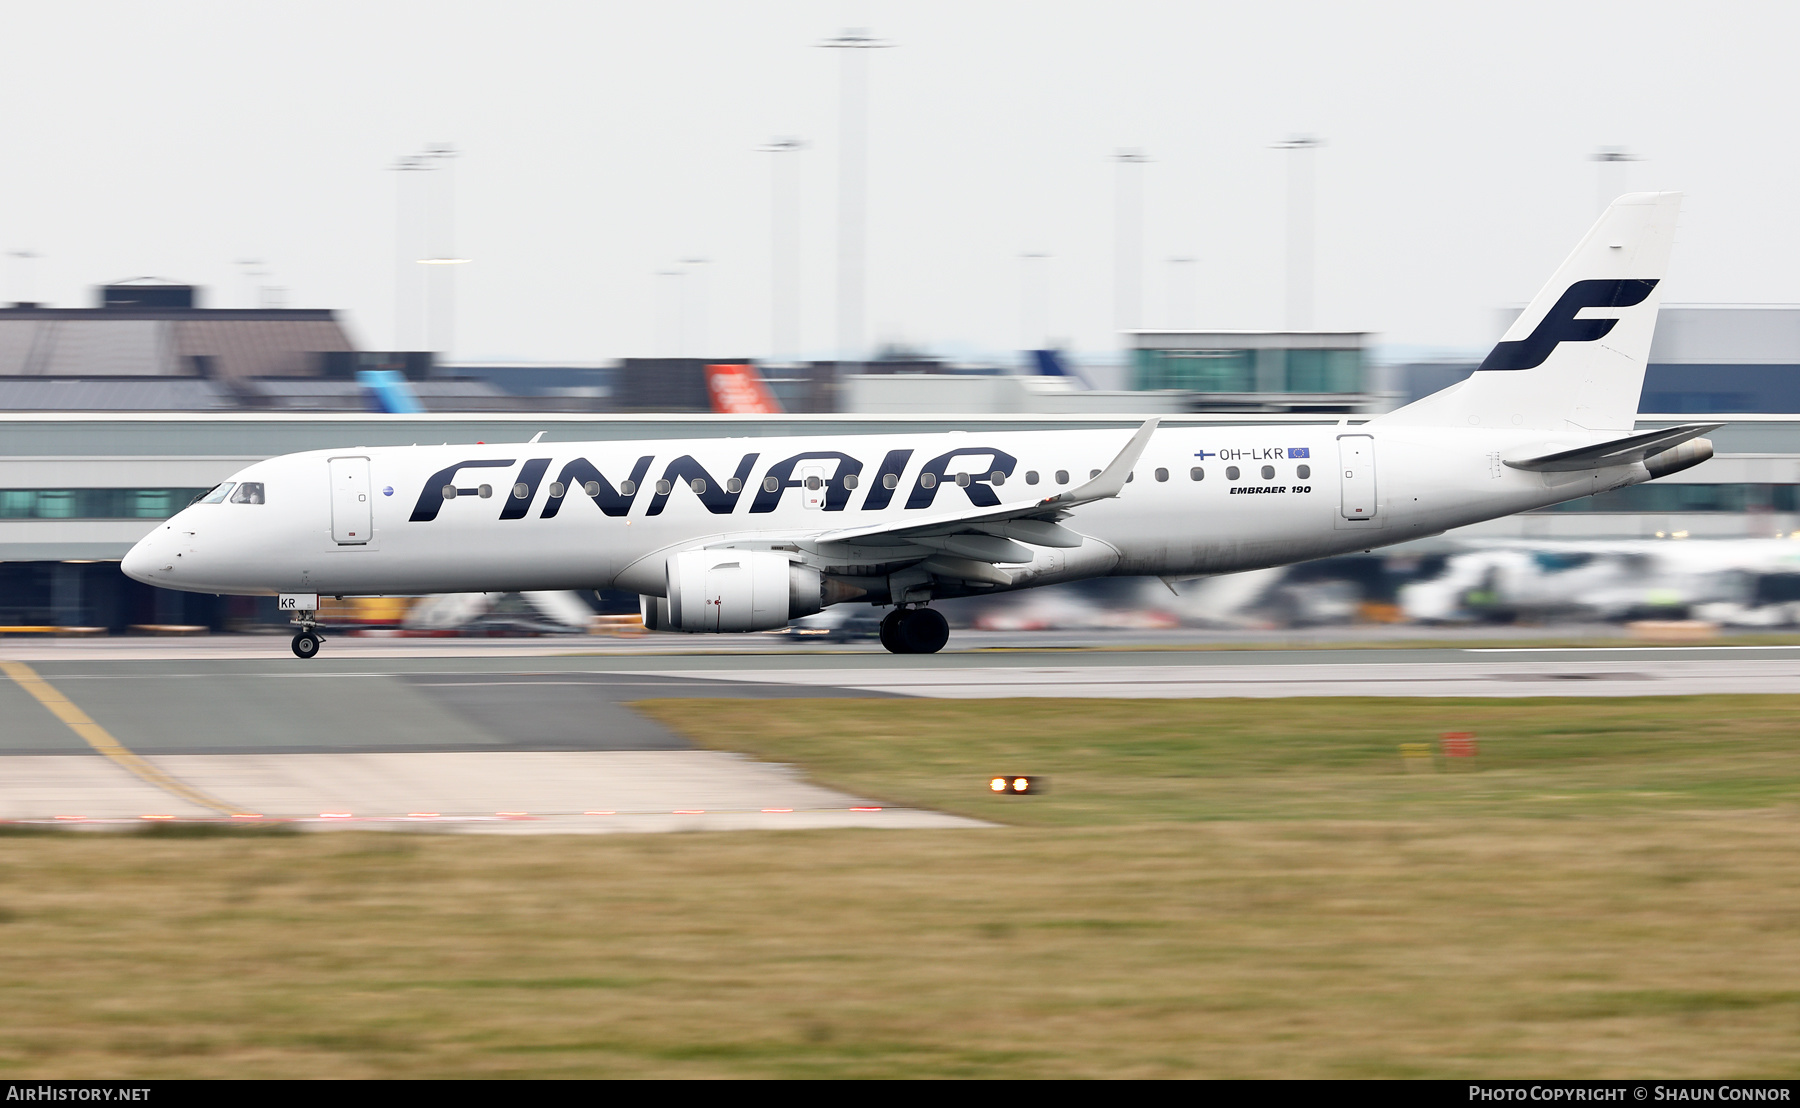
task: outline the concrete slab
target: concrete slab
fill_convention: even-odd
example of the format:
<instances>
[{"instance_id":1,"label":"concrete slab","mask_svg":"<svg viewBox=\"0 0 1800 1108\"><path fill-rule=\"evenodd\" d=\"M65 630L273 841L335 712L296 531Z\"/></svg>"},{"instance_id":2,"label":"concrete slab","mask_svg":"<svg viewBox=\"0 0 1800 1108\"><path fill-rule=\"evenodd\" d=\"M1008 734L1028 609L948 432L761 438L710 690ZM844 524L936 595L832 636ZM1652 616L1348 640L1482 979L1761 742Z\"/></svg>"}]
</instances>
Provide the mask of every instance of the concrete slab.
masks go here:
<instances>
[{"instance_id":1,"label":"concrete slab","mask_svg":"<svg viewBox=\"0 0 1800 1108\"><path fill-rule=\"evenodd\" d=\"M583 833L831 827L940 828L987 826L979 821L927 811L897 808L811 784L787 767L711 750L644 751L165 755L155 765L198 788L266 818L302 820L307 828L366 827L498 832ZM149 814L217 818L142 783L100 757L16 756L0 760L0 818L25 821L77 817L92 821L136 821Z\"/></svg>"}]
</instances>

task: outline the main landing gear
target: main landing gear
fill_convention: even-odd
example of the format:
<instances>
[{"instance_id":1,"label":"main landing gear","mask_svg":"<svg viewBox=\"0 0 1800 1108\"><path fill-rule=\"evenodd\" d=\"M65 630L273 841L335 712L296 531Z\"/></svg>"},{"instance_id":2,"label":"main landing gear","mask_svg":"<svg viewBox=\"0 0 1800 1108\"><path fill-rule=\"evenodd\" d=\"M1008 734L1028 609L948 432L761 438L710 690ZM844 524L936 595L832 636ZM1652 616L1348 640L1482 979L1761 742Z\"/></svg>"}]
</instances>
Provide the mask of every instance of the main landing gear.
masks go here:
<instances>
[{"instance_id":1,"label":"main landing gear","mask_svg":"<svg viewBox=\"0 0 1800 1108\"><path fill-rule=\"evenodd\" d=\"M298 658L310 659L316 656L324 640L317 630L314 621L310 618L313 613L307 612L301 614L296 621L301 628L291 641L291 649Z\"/></svg>"},{"instance_id":2,"label":"main landing gear","mask_svg":"<svg viewBox=\"0 0 1800 1108\"><path fill-rule=\"evenodd\" d=\"M900 654L929 654L938 652L947 643L949 631L946 619L934 609L921 607L912 609L897 608L884 617L880 625L880 641L889 652Z\"/></svg>"}]
</instances>

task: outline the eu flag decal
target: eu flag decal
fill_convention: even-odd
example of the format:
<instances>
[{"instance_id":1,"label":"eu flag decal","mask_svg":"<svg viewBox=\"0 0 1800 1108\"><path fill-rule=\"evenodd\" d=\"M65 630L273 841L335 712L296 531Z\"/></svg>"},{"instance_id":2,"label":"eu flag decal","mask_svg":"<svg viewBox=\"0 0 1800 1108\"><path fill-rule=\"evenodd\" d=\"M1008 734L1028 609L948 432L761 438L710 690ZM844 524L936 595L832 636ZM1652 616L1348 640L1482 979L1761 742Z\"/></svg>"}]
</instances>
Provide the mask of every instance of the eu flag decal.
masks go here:
<instances>
[{"instance_id":1,"label":"eu flag decal","mask_svg":"<svg viewBox=\"0 0 1800 1108\"><path fill-rule=\"evenodd\" d=\"M1287 451L1287 456L1291 459L1310 458L1310 448L1304 447L1290 447Z\"/></svg>"}]
</instances>

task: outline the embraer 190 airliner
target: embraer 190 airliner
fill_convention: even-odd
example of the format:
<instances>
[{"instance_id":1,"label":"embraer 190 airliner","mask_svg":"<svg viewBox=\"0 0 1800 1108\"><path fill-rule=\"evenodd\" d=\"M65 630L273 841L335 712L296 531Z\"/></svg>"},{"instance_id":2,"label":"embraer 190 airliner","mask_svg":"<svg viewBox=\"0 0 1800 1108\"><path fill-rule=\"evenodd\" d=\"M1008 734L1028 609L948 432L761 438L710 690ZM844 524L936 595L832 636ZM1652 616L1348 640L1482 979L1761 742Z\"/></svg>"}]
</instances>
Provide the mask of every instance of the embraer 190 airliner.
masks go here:
<instances>
[{"instance_id":1,"label":"embraer 190 airliner","mask_svg":"<svg viewBox=\"0 0 1800 1108\"><path fill-rule=\"evenodd\" d=\"M276 595L298 624L292 651L303 659L318 653L317 597L612 588L640 593L645 626L661 632L762 632L841 602L888 606L880 639L894 653L934 653L947 643L947 623L930 601L1112 575L1155 575L1171 580L1267 567L1379 547L1668 475L1711 457L1707 423L1634 434L1635 417L1681 197L1645 192L1616 200L1469 379L1365 423L1159 428L1152 418L1132 432L1084 430L423 446L319 450L251 464L167 521L128 552L123 572L156 587L221 594Z\"/></svg>"}]
</instances>

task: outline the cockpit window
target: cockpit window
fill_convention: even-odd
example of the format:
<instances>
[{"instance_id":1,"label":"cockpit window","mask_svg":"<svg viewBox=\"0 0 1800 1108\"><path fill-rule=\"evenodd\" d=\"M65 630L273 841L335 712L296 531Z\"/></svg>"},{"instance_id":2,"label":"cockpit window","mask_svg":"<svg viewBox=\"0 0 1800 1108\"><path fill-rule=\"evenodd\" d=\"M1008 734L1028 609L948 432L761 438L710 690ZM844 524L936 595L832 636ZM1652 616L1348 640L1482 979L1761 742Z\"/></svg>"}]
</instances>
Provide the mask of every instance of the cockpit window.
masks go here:
<instances>
[{"instance_id":1,"label":"cockpit window","mask_svg":"<svg viewBox=\"0 0 1800 1108\"><path fill-rule=\"evenodd\" d=\"M194 503L213 504L224 502L235 486L235 482L223 482L202 496L195 499Z\"/></svg>"},{"instance_id":2,"label":"cockpit window","mask_svg":"<svg viewBox=\"0 0 1800 1108\"><path fill-rule=\"evenodd\" d=\"M245 482L240 484L230 498L230 503L237 504L264 504L264 482Z\"/></svg>"}]
</instances>

